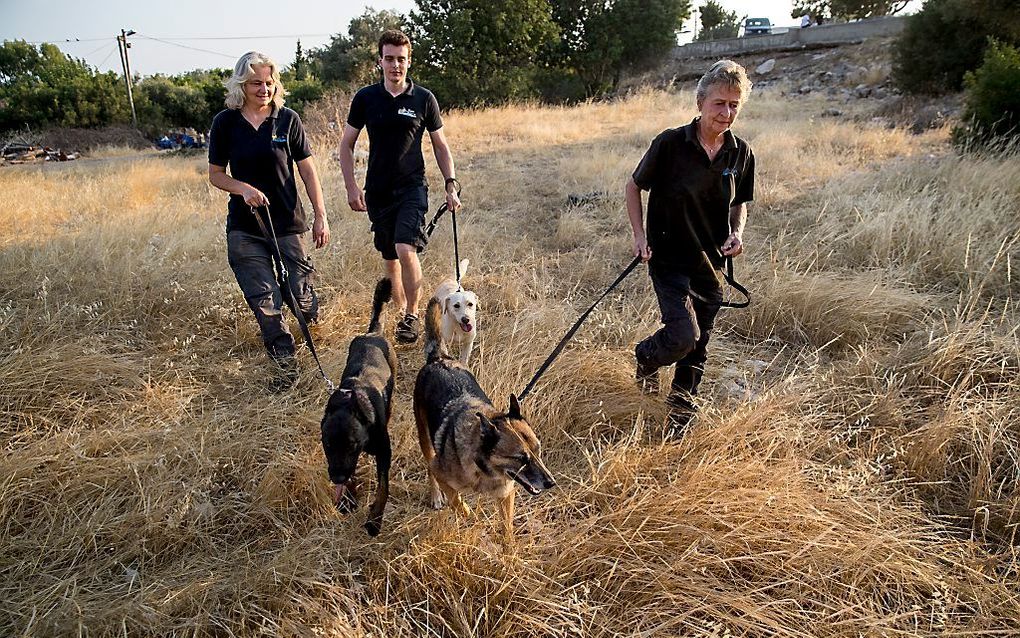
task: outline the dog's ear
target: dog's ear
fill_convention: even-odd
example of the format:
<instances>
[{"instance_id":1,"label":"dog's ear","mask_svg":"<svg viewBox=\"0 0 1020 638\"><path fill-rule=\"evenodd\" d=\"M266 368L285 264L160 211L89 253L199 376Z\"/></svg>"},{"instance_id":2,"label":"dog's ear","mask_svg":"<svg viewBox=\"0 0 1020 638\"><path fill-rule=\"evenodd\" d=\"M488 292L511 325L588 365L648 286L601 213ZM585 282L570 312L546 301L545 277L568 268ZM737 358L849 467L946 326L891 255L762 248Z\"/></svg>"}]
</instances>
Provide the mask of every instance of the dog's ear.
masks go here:
<instances>
[{"instance_id":1,"label":"dog's ear","mask_svg":"<svg viewBox=\"0 0 1020 638\"><path fill-rule=\"evenodd\" d=\"M499 439L499 433L496 425L481 412L476 413L480 421L482 452L485 454L491 453L495 448Z\"/></svg>"},{"instance_id":2,"label":"dog's ear","mask_svg":"<svg viewBox=\"0 0 1020 638\"><path fill-rule=\"evenodd\" d=\"M354 391L354 396L360 410L368 423L374 423L376 419L375 411L371 401L364 390L359 389Z\"/></svg>"},{"instance_id":3,"label":"dog's ear","mask_svg":"<svg viewBox=\"0 0 1020 638\"><path fill-rule=\"evenodd\" d=\"M449 306L450 296L448 295L443 299L442 304L442 314L444 315L448 313L449 311Z\"/></svg>"},{"instance_id":4,"label":"dog's ear","mask_svg":"<svg viewBox=\"0 0 1020 638\"><path fill-rule=\"evenodd\" d=\"M519 402L517 396L511 393L509 400L509 408L508 415L510 418L521 419L523 418Z\"/></svg>"}]
</instances>

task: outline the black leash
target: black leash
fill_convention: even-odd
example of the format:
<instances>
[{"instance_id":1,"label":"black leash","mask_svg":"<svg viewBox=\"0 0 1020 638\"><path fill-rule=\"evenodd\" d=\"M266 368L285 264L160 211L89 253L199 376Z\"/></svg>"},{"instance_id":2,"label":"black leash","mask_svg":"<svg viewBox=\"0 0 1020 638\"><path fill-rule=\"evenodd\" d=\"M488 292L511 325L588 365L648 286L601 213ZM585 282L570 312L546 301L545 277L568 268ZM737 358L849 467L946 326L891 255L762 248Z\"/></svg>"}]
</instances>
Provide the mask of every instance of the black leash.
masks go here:
<instances>
[{"instance_id":1,"label":"black leash","mask_svg":"<svg viewBox=\"0 0 1020 638\"><path fill-rule=\"evenodd\" d=\"M552 352L544 362L524 389L518 396L519 401L523 401L537 382L556 358L581 325L600 302L626 278L641 262L641 257L637 256L632 261L609 287L605 291L577 320L560 341Z\"/></svg>"},{"instance_id":2,"label":"black leash","mask_svg":"<svg viewBox=\"0 0 1020 638\"><path fill-rule=\"evenodd\" d=\"M425 230L426 237L430 238L443 214L450 211L452 223L452 227L455 256L455 264L456 280L459 290L461 287L461 278L462 274L460 269L458 233L457 227L456 212L450 210L448 205L445 201L438 209L428 224ZM458 198L461 193L461 187L459 182L454 178L450 178L455 185Z\"/></svg>"},{"instance_id":3,"label":"black leash","mask_svg":"<svg viewBox=\"0 0 1020 638\"><path fill-rule=\"evenodd\" d=\"M749 306L751 302L751 295L745 287L735 280L733 260L732 256L723 255L714 242L708 242L717 261L713 262L693 225L689 215L685 215L684 219L691 235L698 244L703 256L711 269L721 274L724 281L746 298L741 302L734 302L723 300L715 301L705 297L693 290L688 290L691 296L708 305L729 308L744 308ZM728 196L729 202L726 213L729 228L729 210L735 198L735 190L736 164L739 152L729 168L724 169L722 176L728 179L723 183L729 186ZM699 208L697 209L702 227L707 230L708 226L703 211ZM715 263L721 263L719 267L715 267Z\"/></svg>"},{"instance_id":4,"label":"black leash","mask_svg":"<svg viewBox=\"0 0 1020 638\"><path fill-rule=\"evenodd\" d=\"M256 219L263 235L270 246L279 285L282 290L286 290L289 300L289 305L299 325L306 342L330 394L335 390L335 385L327 376L319 359L306 321L298 303L283 259L269 211L268 207L251 207L252 212ZM264 221L258 211L262 208L266 209L266 221Z\"/></svg>"}]
</instances>

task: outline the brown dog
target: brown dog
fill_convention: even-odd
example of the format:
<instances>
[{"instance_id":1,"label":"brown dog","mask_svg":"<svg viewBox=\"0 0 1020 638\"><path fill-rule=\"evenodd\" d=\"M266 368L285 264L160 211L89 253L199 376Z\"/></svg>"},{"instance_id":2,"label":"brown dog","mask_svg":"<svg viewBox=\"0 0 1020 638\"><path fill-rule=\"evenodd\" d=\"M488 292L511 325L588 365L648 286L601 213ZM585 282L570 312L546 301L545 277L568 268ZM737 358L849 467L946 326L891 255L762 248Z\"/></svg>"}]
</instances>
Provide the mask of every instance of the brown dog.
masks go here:
<instances>
[{"instance_id":1,"label":"brown dog","mask_svg":"<svg viewBox=\"0 0 1020 638\"><path fill-rule=\"evenodd\" d=\"M350 344L347 361L339 387L329 399L321 425L322 443L328 466L329 478L335 486L335 503L341 511L350 512L358 505L354 477L360 454L364 452L375 456L378 485L365 527L370 535L376 536L381 528L384 508L388 499L388 480L391 458L391 446L388 431L397 361L394 351L383 334L381 317L383 306L391 297L391 281L384 278L378 282L374 294L372 316L367 333L354 338Z\"/></svg>"},{"instance_id":2,"label":"brown dog","mask_svg":"<svg viewBox=\"0 0 1020 638\"><path fill-rule=\"evenodd\" d=\"M475 492L499 499L507 538L512 537L515 490L515 481L534 496L555 486L555 482L540 459L540 441L522 414L516 396L510 395L508 412L501 412L495 408L470 371L448 354L440 337L441 308L437 299L432 297L427 308L425 320L425 345L426 363L417 376L413 404L420 445L431 476L431 506L439 510L446 500L458 514L467 515L471 511L461 498L461 492Z\"/></svg>"}]
</instances>

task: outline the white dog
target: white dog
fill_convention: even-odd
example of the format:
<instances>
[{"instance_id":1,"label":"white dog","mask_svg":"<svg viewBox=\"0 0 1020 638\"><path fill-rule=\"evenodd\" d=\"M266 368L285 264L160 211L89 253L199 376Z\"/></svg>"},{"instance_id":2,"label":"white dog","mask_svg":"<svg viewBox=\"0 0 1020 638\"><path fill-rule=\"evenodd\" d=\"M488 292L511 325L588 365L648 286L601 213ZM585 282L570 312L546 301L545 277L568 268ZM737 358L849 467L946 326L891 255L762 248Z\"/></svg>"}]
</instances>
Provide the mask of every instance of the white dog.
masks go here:
<instances>
[{"instance_id":1,"label":"white dog","mask_svg":"<svg viewBox=\"0 0 1020 638\"><path fill-rule=\"evenodd\" d=\"M435 297L440 303L442 312L441 337L448 349L455 343L459 349L459 357L461 364L467 366L477 331L476 313L478 306L477 296L474 292L465 290L452 279L447 278L436 288ZM461 278L465 275L470 260L465 259L460 262Z\"/></svg>"}]
</instances>

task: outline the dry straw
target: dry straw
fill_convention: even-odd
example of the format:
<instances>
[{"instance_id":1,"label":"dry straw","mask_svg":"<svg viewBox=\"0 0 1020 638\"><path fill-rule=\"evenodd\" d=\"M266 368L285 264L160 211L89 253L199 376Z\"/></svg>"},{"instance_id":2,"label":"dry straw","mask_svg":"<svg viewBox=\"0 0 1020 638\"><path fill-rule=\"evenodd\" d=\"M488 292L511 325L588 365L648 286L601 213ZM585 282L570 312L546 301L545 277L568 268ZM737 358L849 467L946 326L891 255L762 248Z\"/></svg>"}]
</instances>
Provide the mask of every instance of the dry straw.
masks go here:
<instances>
[{"instance_id":1,"label":"dry straw","mask_svg":"<svg viewBox=\"0 0 1020 638\"><path fill-rule=\"evenodd\" d=\"M409 398L421 351L403 347L393 423L395 453L390 505L382 536L370 540L360 528L364 511L346 518L333 509L317 432L326 396L308 361L298 389L279 398L265 394L266 356L225 261L222 194L208 186L202 158L85 161L66 167L8 168L0 172L0 521L0 635L379 636L1000 636L1020 634L1017 557L1020 358L1013 301L1020 163L1015 155L970 159L948 153L944 131L919 136L844 120L802 126L819 103L753 98L737 127L759 154L758 191L738 268L756 297L751 311L725 313L719 320L697 426L677 445L662 442L663 406L632 387L631 347L657 325L655 303L641 270L605 301L538 386L526 406L560 486L545 496L519 499L517 543L503 546L488 507L468 521L425 509L425 474L415 440ZM655 133L693 117L691 93L644 92L618 102L563 108L521 107L452 114L446 120L465 188L460 250L473 262L465 283L482 298L482 333L473 366L499 405L520 388L576 316L630 259L621 187ZM365 323L377 264L364 215L347 210L339 172L318 145L335 240L316 256L325 311L317 334L327 368L340 370L348 341ZM452 272L452 244L443 225L424 261L429 286ZM308 118L328 141L329 112ZM371 464L365 463L360 478L372 490ZM595 195L569 206L568 194Z\"/></svg>"}]
</instances>

